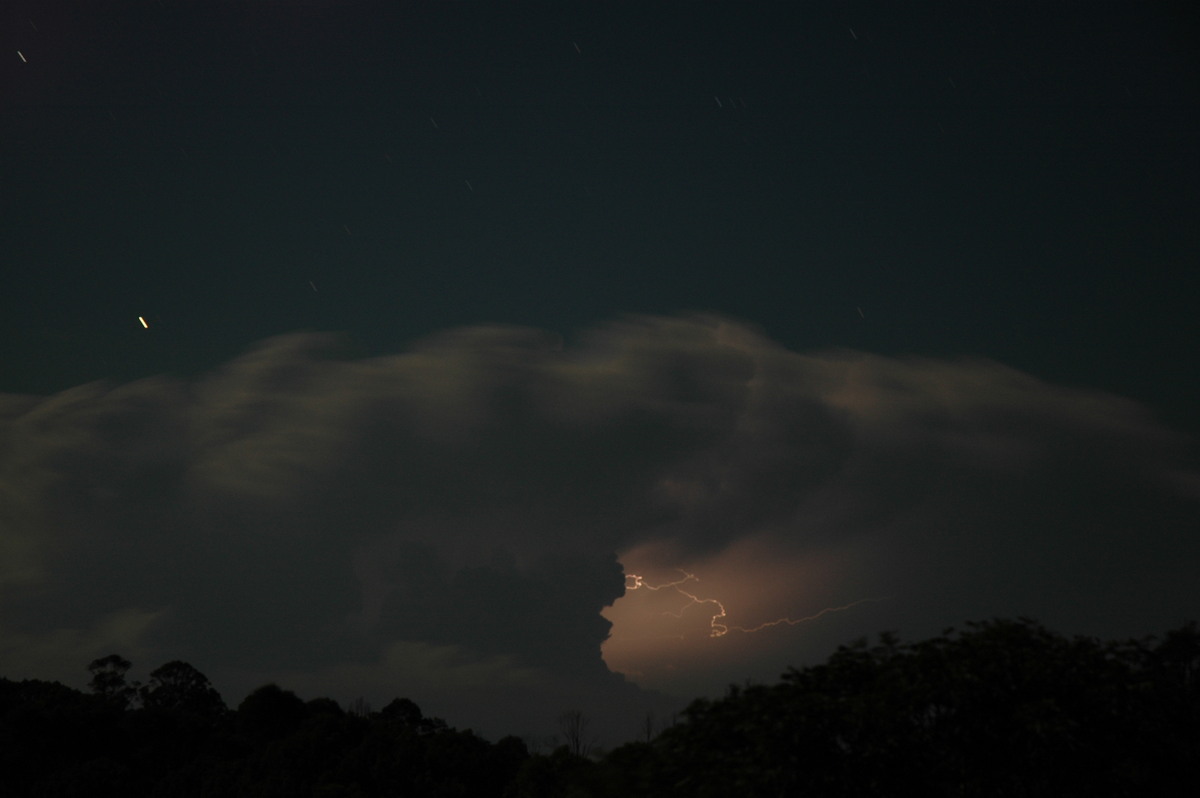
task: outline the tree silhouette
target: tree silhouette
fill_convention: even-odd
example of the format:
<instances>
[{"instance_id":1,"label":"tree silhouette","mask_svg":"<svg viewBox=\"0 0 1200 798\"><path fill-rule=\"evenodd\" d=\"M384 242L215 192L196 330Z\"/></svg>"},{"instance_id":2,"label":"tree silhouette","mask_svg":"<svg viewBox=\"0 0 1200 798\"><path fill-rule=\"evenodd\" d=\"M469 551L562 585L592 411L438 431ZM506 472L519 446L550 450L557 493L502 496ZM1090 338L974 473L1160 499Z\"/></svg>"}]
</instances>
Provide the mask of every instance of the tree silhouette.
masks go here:
<instances>
[{"instance_id":1,"label":"tree silhouette","mask_svg":"<svg viewBox=\"0 0 1200 798\"><path fill-rule=\"evenodd\" d=\"M123 708L128 707L137 696L139 687L137 683L130 684L126 682L125 675L131 667L131 662L116 654L93 660L87 668L93 676L88 685L92 692Z\"/></svg>"},{"instance_id":2,"label":"tree silhouette","mask_svg":"<svg viewBox=\"0 0 1200 798\"><path fill-rule=\"evenodd\" d=\"M151 673L149 681L141 692L143 705L146 709L182 711L197 715L218 715L226 710L223 700L206 676L188 663L177 660L165 664Z\"/></svg>"},{"instance_id":3,"label":"tree silhouette","mask_svg":"<svg viewBox=\"0 0 1200 798\"><path fill-rule=\"evenodd\" d=\"M679 721L647 741L626 744L597 760L589 758L588 719L577 709L558 716L561 745L548 754L533 753L512 736L495 744L424 715L412 700L397 698L377 713L349 713L328 697L306 702L274 684L258 688L230 713L204 675L183 661L170 662L153 672L140 707L129 708L128 662L115 654L91 662L91 695L52 682L0 680L0 794L9 795L284 796L586 796L673 795L704 796L1012 795L1031 796L1184 795L1196 793L1195 763L1200 761L1200 631L1192 624L1159 637L1112 643L1054 634L1029 619L986 621L911 644L887 634L841 647L822 664L787 671L777 684L730 688L724 698L694 701Z\"/></svg>"},{"instance_id":4,"label":"tree silhouette","mask_svg":"<svg viewBox=\"0 0 1200 798\"><path fill-rule=\"evenodd\" d=\"M269 684L256 689L242 701L237 710L238 729L252 741L259 742L281 738L296 730L309 715L310 709L295 693L285 690L274 684Z\"/></svg>"},{"instance_id":5,"label":"tree silhouette","mask_svg":"<svg viewBox=\"0 0 1200 798\"><path fill-rule=\"evenodd\" d=\"M588 755L592 744L587 738L587 730L590 724L583 712L577 709L564 710L558 717L558 728L567 749L572 755L583 757Z\"/></svg>"},{"instance_id":6,"label":"tree silhouette","mask_svg":"<svg viewBox=\"0 0 1200 798\"><path fill-rule=\"evenodd\" d=\"M1193 629L1170 633L1164 643L1106 643L1054 634L1027 618L968 624L968 629L908 645L885 633L874 647L862 642L840 648L825 664L784 673L782 684L731 689L723 700L694 702L685 713L685 722L665 731L654 743L661 759L655 778L658 789L674 788L698 796L739 793L798 795L910 794L1033 795L1183 794L1185 762L1200 760L1200 705L1191 673L1200 660L1200 637Z\"/></svg>"},{"instance_id":7,"label":"tree silhouette","mask_svg":"<svg viewBox=\"0 0 1200 798\"><path fill-rule=\"evenodd\" d=\"M658 724L653 709L647 709L642 719L639 729L644 742L648 743L652 741L655 735Z\"/></svg>"}]
</instances>

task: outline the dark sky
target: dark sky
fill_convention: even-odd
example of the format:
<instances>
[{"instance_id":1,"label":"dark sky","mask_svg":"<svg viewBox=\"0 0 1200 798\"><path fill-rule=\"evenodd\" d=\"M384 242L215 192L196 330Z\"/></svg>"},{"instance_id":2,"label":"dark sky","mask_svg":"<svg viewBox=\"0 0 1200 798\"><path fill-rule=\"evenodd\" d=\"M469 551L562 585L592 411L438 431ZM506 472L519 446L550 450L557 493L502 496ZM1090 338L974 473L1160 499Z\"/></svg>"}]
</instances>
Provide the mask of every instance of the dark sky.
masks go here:
<instances>
[{"instance_id":1,"label":"dark sky","mask_svg":"<svg viewBox=\"0 0 1200 798\"><path fill-rule=\"evenodd\" d=\"M233 701L264 681L345 700L406 695L452 722L495 733L545 733L560 709L583 705L611 739L636 733L638 713L672 705L637 686L688 696L824 657L837 644L890 627L915 636L979 617L1026 613L1071 633L1117 635L1159 632L1200 612L1197 472L1200 76L1194 11L1161 3L861 2L336 2L332 0L72 3L6 2L0 75L0 659L10 675L84 681L87 660L118 650L144 667L189 658ZM853 604L812 621L741 631Z\"/></svg>"}]
</instances>

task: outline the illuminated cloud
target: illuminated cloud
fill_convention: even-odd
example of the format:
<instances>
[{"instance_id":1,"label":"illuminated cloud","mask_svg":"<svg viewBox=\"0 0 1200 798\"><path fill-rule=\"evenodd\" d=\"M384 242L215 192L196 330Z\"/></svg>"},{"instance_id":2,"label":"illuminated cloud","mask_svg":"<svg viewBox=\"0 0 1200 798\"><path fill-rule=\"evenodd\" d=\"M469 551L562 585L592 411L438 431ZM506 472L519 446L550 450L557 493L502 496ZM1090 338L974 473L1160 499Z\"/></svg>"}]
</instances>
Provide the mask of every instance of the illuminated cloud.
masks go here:
<instances>
[{"instance_id":1,"label":"illuminated cloud","mask_svg":"<svg viewBox=\"0 0 1200 798\"><path fill-rule=\"evenodd\" d=\"M786 664L824 656L835 644L889 627L916 635L971 618L1026 613L1075 633L1126 634L1165 628L1199 609L1188 565L1198 561L1196 476L1184 442L1127 399L1048 384L993 362L887 358L849 351L796 354L733 321L709 317L634 317L592 331L573 343L537 330L482 326L435 335L396 355L356 360L339 357L337 338L299 334L268 340L215 373L187 382L158 378L122 385L89 384L49 397L0 397L0 633L8 674L82 681L90 657L136 651L147 668L180 657L205 670L230 698L270 680L337 697L404 695L475 715L449 720L502 731L503 717L528 729L569 705L619 706L628 720L639 694L608 671L603 658L648 685L707 691L746 677L771 678ZM730 627L801 618L863 599L887 598L801 623L710 639L705 605L625 590L623 568L662 583L694 572L693 596L721 601ZM484 707L489 684L502 711Z\"/></svg>"}]
</instances>

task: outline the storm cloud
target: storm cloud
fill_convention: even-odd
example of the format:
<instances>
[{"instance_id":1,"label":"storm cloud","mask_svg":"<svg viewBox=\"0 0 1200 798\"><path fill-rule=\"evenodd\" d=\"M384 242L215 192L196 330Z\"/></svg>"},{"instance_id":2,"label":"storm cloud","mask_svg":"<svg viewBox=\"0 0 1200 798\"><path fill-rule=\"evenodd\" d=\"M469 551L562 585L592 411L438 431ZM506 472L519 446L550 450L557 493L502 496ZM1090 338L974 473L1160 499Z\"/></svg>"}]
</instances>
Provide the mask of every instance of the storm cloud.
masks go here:
<instances>
[{"instance_id":1,"label":"storm cloud","mask_svg":"<svg viewBox=\"0 0 1200 798\"><path fill-rule=\"evenodd\" d=\"M0 654L7 675L83 681L85 662L115 650L151 666L176 657L194 662L229 695L271 679L316 694L433 696L433 710L492 700L550 718L584 692L636 699L637 689L609 671L619 653L642 684L702 688L820 654L851 636L893 628L922 632L981 616L1031 614L1070 632L1124 635L1161 629L1198 613L1200 596L1188 574L1199 560L1200 485L1189 443L1132 400L1050 384L994 362L883 357L855 351L797 353L732 319L632 316L569 339L532 329L484 326L447 331L387 357L351 358L335 335L299 334L270 339L213 373L192 379L158 377L121 385L93 383L46 397L0 396ZM625 570L670 578L686 567L742 627L868 598L886 599L807 626L784 626L756 641L709 638L706 608L678 604L678 630L663 630L662 608L640 628ZM517 732L479 709L480 724Z\"/></svg>"}]
</instances>

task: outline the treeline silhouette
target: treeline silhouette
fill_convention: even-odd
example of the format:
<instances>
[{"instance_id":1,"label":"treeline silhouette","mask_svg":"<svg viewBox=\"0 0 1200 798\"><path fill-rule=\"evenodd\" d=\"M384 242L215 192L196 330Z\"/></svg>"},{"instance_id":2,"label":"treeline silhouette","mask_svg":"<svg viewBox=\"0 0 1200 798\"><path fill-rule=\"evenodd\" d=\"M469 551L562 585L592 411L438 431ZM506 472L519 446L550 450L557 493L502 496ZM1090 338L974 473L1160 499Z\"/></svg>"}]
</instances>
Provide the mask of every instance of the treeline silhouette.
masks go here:
<instances>
[{"instance_id":1,"label":"treeline silhouette","mask_svg":"<svg viewBox=\"0 0 1200 798\"><path fill-rule=\"evenodd\" d=\"M1158 638L1113 642L1054 634L1029 619L984 621L919 643L903 643L889 634L839 648L823 665L789 670L778 684L732 687L722 699L694 701L673 726L648 739L588 757L578 735L585 721L578 712L565 711L564 743L549 753L531 752L523 740L509 736L494 743L424 715L413 701L400 697L374 713L360 702L348 711L327 697L306 701L274 684L259 687L231 711L205 676L186 662L171 662L152 672L145 686L125 680L131 663L116 655L93 661L89 694L48 681L0 679L0 794L8 796L684 796L1127 796L1197 794L1200 766L1200 635L1194 622Z\"/></svg>"}]
</instances>

